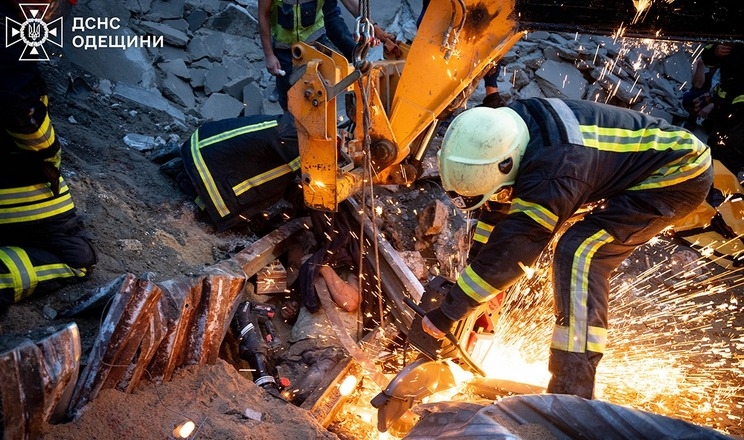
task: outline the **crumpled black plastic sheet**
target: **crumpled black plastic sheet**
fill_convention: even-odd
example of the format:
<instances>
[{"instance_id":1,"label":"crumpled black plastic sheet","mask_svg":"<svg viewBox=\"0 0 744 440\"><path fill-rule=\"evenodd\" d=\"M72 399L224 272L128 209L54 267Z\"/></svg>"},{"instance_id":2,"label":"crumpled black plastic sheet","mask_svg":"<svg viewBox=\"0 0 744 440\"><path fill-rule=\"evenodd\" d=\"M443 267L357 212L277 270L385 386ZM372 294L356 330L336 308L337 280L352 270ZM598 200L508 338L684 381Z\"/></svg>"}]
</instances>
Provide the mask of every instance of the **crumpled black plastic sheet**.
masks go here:
<instances>
[{"instance_id":1,"label":"crumpled black plastic sheet","mask_svg":"<svg viewBox=\"0 0 744 440\"><path fill-rule=\"evenodd\" d=\"M513 427L524 425L541 425L558 440L621 440L660 440L664 439L687 440L715 440L732 438L712 429L699 426L678 419L624 407L619 405L567 395L542 394L506 397L490 405L482 405L460 402L443 402L418 406L414 410L423 417L404 438L410 440L427 438L468 440L472 439L509 440L520 438Z\"/></svg>"}]
</instances>

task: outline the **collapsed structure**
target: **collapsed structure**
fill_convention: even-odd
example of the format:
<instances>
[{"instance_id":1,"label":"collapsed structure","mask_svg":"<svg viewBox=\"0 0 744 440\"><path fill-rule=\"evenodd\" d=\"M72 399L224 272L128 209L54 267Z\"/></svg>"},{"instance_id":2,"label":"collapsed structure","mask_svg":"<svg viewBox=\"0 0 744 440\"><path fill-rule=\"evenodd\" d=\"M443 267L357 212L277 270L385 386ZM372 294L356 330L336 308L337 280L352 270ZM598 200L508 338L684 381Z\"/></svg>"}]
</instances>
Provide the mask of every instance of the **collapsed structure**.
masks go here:
<instances>
[{"instance_id":1,"label":"collapsed structure","mask_svg":"<svg viewBox=\"0 0 744 440\"><path fill-rule=\"evenodd\" d=\"M335 121L335 98L366 73L360 65L358 70L321 49L299 46L296 56L306 67L291 96L291 106L306 134L301 155L306 187L306 201L310 207L337 211L342 201L359 190L360 186L369 176L367 166L371 167L378 183L406 183L417 174L415 165L435 128L437 119L460 94L468 95L469 89L488 64L504 55L521 34L511 20L512 12L504 13L495 4L477 12L478 22L472 20L473 6L464 3L457 7L461 27L451 28L464 34L446 41L453 46L444 53L447 60L464 60L451 70L469 72L463 77L427 78L430 90L444 89L450 91L445 97L434 97L435 102L422 103L395 97L421 87L421 75L403 75L398 61L372 67L372 72L388 72L393 74L375 79L381 83L398 85L389 89L355 89L357 102L370 104L357 106L355 133L349 145L362 147L348 152L351 159L340 168L336 148L336 124L328 124L327 117ZM294 221L288 229L282 229L226 262L212 268L202 276L157 283L131 275L115 281L109 288L117 291L101 333L101 337L77 383L74 378L80 350L75 347L75 328L69 326L31 345L25 343L5 354L12 364L28 358L41 367L51 352L47 347L69 347L59 351L65 354L68 373L56 376L48 370L30 381L24 380L20 369L6 368L8 377L4 384L29 384L28 391L38 389L38 380L54 389L44 406L46 421L58 413L63 397L75 384L67 414L73 414L93 398L99 390L110 387L131 392L147 370L154 379L167 380L176 368L186 364L214 362L219 347L240 299L240 292L246 279L271 262L280 252L282 242L304 226ZM431 66L422 60L439 51L440 36L452 13L445 7L433 7L434 13L427 16L421 38L411 46L409 54L427 74L441 68L439 59ZM7 389L3 394L3 409L26 407L23 398L34 394ZM402 328L411 328L412 315L399 296L392 307ZM489 37L481 46L472 45L469 57L457 49L462 40L469 43L475 30ZM472 25L495 22L486 18L504 19L496 24L502 26L495 40L507 42L497 45L491 39L495 37ZM36 422L24 417L18 432L33 432ZM421 292L412 281L403 291L419 301ZM541 10L525 1L515 5L516 11ZM455 90L439 84L438 80L457 84ZM409 279L408 274L382 279L389 283L391 278ZM16 405L5 397L15 395L19 399ZM368 364L362 360L363 369L370 370ZM415 44L424 40L428 42L427 46ZM408 144L417 144L420 149L410 148ZM413 121L405 119L412 114L416 115ZM709 39L711 34L696 34ZM479 61L471 67L471 59Z\"/></svg>"}]
</instances>

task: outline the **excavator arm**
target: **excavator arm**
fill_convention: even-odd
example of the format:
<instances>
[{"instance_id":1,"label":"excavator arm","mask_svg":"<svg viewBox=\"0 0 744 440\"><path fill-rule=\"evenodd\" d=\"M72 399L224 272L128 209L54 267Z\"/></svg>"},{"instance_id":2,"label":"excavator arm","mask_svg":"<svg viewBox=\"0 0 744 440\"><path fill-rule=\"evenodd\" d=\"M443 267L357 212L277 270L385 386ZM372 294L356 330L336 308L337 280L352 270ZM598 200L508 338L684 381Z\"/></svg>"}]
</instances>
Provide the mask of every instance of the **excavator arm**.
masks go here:
<instances>
[{"instance_id":1,"label":"excavator arm","mask_svg":"<svg viewBox=\"0 0 744 440\"><path fill-rule=\"evenodd\" d=\"M418 165L440 116L462 104L471 94L476 84L527 31L542 30L699 41L741 41L744 35L744 3L739 0L563 0L432 0L415 37L402 59L355 63L353 67L340 55L323 46L300 43L293 46L294 84L289 92L289 107L298 127L303 190L306 206L317 210L337 211L339 203L358 191L365 182L380 184L407 184L418 178ZM351 122L347 130L339 131L337 111L342 99Z\"/></svg>"}]
</instances>

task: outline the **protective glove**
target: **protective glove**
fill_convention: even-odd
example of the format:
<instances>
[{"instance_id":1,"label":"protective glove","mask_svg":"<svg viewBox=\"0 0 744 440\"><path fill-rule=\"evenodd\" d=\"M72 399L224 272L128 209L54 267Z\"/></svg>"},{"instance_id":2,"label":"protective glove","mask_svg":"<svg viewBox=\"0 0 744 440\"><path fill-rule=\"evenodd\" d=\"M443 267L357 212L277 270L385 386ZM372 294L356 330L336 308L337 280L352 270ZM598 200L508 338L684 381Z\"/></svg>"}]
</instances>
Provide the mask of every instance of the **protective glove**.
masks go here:
<instances>
[{"instance_id":1,"label":"protective glove","mask_svg":"<svg viewBox=\"0 0 744 440\"><path fill-rule=\"evenodd\" d=\"M437 328L431 321L428 317L424 316L421 323L423 331L439 341L445 337L445 333Z\"/></svg>"},{"instance_id":2,"label":"protective glove","mask_svg":"<svg viewBox=\"0 0 744 440\"><path fill-rule=\"evenodd\" d=\"M452 328L454 327L455 321L450 318L443 313L440 308L436 308L426 313L422 320L422 329L431 336L437 339L441 339L445 337L446 333L451 332Z\"/></svg>"}]
</instances>

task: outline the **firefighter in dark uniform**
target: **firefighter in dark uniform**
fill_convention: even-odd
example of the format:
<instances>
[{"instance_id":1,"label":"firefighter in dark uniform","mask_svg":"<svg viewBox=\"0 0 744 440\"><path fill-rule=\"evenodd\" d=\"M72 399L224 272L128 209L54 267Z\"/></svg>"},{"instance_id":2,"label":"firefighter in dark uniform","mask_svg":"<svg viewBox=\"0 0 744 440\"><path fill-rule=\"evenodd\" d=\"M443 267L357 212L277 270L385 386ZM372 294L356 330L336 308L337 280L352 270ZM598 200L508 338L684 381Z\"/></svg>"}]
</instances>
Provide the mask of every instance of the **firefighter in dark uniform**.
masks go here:
<instances>
[{"instance_id":1,"label":"firefighter in dark uniform","mask_svg":"<svg viewBox=\"0 0 744 440\"><path fill-rule=\"evenodd\" d=\"M34 293L52 290L69 281L81 280L88 277L96 261L95 253L76 214L69 187L60 173L61 147L50 119L46 84L34 61L20 61L23 43L0 48L0 123L3 127L0 131L0 310ZM6 25L5 18L22 19L14 2L1 2L0 7L2 26Z\"/></svg>"},{"instance_id":2,"label":"firefighter in dark uniform","mask_svg":"<svg viewBox=\"0 0 744 440\"><path fill-rule=\"evenodd\" d=\"M710 123L710 133L707 142L711 148L714 159L718 159L734 174L744 170L744 43L718 43L707 46L701 53L701 57L706 66L719 68L720 74L720 80L712 92L712 101L715 107L707 119Z\"/></svg>"},{"instance_id":3,"label":"firefighter in dark uniform","mask_svg":"<svg viewBox=\"0 0 744 440\"><path fill-rule=\"evenodd\" d=\"M189 182L198 196L197 204L205 210L219 230L224 230L250 219L284 198L296 207L302 207L302 193L297 180L300 164L297 133L290 113L282 115L255 115L209 122L198 128L181 148L181 155Z\"/></svg>"},{"instance_id":4,"label":"firefighter in dark uniform","mask_svg":"<svg viewBox=\"0 0 744 440\"><path fill-rule=\"evenodd\" d=\"M552 267L556 319L551 344L549 368L552 375L547 392L592 398L596 371L607 341L609 276L633 250L704 202L712 182L712 169L709 148L687 131L641 113L592 102L536 98L517 101L504 108L477 107L458 114L446 132L438 158L443 186L458 207L466 211L482 208L474 240L482 244L438 308L431 310L421 322L425 331L438 339L483 303L501 304L505 290L524 274L523 266L531 267L561 226L587 203L603 201L601 205L565 229L557 243Z\"/></svg>"}]
</instances>

